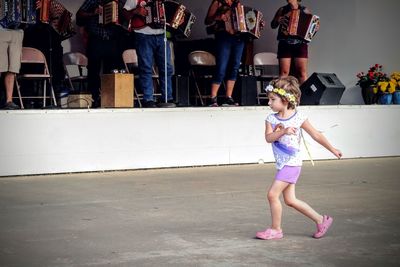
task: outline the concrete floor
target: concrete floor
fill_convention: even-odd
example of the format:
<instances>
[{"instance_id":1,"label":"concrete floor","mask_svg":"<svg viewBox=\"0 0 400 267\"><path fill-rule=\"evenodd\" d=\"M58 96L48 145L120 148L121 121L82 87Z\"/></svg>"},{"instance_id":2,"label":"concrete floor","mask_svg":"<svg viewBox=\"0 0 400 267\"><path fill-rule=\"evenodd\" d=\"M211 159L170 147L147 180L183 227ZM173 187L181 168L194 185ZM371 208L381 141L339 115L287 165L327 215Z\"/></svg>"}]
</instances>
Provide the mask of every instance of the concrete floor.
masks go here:
<instances>
[{"instance_id":1,"label":"concrete floor","mask_svg":"<svg viewBox=\"0 0 400 267\"><path fill-rule=\"evenodd\" d=\"M286 237L277 241L265 241L254 239L255 232L264 229L270 222L269 209L265 201L265 188L271 184L274 171L274 164L154 170L0 178L0 266L230 266L400 266L400 158L380 158L317 162L314 168L306 161L297 189L297 197L306 201L318 211L334 216L334 223L327 236L319 240L311 238L316 226L309 220L290 208L284 207L283 230Z\"/></svg>"}]
</instances>

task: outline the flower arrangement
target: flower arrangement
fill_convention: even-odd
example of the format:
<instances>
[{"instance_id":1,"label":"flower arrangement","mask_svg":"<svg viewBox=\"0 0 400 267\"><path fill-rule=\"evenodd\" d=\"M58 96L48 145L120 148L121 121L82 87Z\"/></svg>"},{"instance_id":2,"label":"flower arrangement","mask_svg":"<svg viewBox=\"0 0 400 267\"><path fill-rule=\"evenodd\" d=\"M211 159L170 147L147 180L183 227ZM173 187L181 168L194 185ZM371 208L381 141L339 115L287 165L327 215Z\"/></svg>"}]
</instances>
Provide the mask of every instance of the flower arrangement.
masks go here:
<instances>
[{"instance_id":1,"label":"flower arrangement","mask_svg":"<svg viewBox=\"0 0 400 267\"><path fill-rule=\"evenodd\" d=\"M397 72L393 72L390 77L391 78L391 82L395 84L396 86L396 90L400 90L400 73L398 70Z\"/></svg>"},{"instance_id":2,"label":"flower arrangement","mask_svg":"<svg viewBox=\"0 0 400 267\"><path fill-rule=\"evenodd\" d=\"M379 64L374 64L376 65L371 66L368 71L367 73L361 72L360 71L357 75L358 80L356 84L356 85L360 85L360 87L365 87L374 86L378 85L379 82L385 82L389 80L386 74L382 71L383 67ZM377 92L378 91L374 92L377 93Z\"/></svg>"},{"instance_id":3,"label":"flower arrangement","mask_svg":"<svg viewBox=\"0 0 400 267\"><path fill-rule=\"evenodd\" d=\"M374 92L375 94L379 92L392 94L397 90L400 88L400 72L395 72L391 74L391 76L386 78L386 80L380 81L377 84L375 88L374 86Z\"/></svg>"}]
</instances>

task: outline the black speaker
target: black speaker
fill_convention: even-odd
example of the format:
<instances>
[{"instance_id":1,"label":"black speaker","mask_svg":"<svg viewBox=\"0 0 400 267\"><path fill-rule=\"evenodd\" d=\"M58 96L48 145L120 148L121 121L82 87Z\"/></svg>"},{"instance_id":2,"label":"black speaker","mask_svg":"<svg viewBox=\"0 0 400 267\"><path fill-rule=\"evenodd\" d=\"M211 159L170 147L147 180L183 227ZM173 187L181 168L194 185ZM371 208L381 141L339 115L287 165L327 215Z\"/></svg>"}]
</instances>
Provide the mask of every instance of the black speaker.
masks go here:
<instances>
[{"instance_id":1,"label":"black speaker","mask_svg":"<svg viewBox=\"0 0 400 267\"><path fill-rule=\"evenodd\" d=\"M189 85L189 76L175 75L172 78L172 83L174 99L178 106L190 106Z\"/></svg>"},{"instance_id":2,"label":"black speaker","mask_svg":"<svg viewBox=\"0 0 400 267\"><path fill-rule=\"evenodd\" d=\"M242 106L253 106L257 104L257 82L256 77L252 76L238 76L233 93L233 97L235 101L236 101Z\"/></svg>"},{"instance_id":3,"label":"black speaker","mask_svg":"<svg viewBox=\"0 0 400 267\"><path fill-rule=\"evenodd\" d=\"M334 73L313 73L300 87L302 93L300 103L300 105L338 105L345 89L345 87L340 81Z\"/></svg>"}]
</instances>

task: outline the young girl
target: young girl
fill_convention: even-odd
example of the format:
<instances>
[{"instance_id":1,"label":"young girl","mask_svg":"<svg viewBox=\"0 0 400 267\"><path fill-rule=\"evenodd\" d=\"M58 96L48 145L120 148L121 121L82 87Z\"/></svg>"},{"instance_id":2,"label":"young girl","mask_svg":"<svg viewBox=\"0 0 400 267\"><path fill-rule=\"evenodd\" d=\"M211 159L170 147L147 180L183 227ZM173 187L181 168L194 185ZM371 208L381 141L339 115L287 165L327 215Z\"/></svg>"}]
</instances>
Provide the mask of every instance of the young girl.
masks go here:
<instances>
[{"instance_id":1,"label":"young girl","mask_svg":"<svg viewBox=\"0 0 400 267\"><path fill-rule=\"evenodd\" d=\"M296 198L295 193L295 185L299 177L301 170L302 161L300 153L301 128L305 130L312 138L340 159L342 155L340 151L332 146L324 136L313 127L310 123L296 108L299 103L301 93L299 89L299 84L296 78L289 76L274 80L268 85L266 89L269 99L268 104L275 113L269 115L266 120L265 134L265 138L268 143L272 143L273 152L276 162L277 172L274 181L269 190L267 195L270 206L272 219L272 223L271 227L261 232L257 232L256 237L265 240L284 238L281 226L282 210L282 206L279 198L282 192L285 203L308 217L316 223L317 229L313 236L315 238L322 238L332 224L333 218L327 215L322 215L318 213L306 203Z\"/></svg>"}]
</instances>

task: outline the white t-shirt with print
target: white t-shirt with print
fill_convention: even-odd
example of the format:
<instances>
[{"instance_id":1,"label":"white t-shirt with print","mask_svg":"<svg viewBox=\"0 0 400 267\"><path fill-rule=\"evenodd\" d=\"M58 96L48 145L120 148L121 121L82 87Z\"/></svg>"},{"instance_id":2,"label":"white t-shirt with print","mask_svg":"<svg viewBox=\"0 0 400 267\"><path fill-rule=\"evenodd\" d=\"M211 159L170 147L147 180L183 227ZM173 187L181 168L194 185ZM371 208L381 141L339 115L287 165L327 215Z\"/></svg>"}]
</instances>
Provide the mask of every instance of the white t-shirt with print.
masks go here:
<instances>
[{"instance_id":1,"label":"white t-shirt with print","mask_svg":"<svg viewBox=\"0 0 400 267\"><path fill-rule=\"evenodd\" d=\"M144 34L149 35L157 35L162 34L164 33L164 29L154 29L148 26L143 27L145 28L134 30L135 32ZM123 8L129 11L136 8L139 0L127 0Z\"/></svg>"},{"instance_id":2,"label":"white t-shirt with print","mask_svg":"<svg viewBox=\"0 0 400 267\"><path fill-rule=\"evenodd\" d=\"M302 158L300 150L301 134L301 126L307 118L302 114L297 111L289 118L285 119L279 118L277 113L269 114L265 121L270 123L273 129L279 124L282 124L285 128L289 127L293 127L297 129L295 135L289 135L285 134L272 144L273 151L276 163L277 169L281 169L285 166L302 166Z\"/></svg>"}]
</instances>

